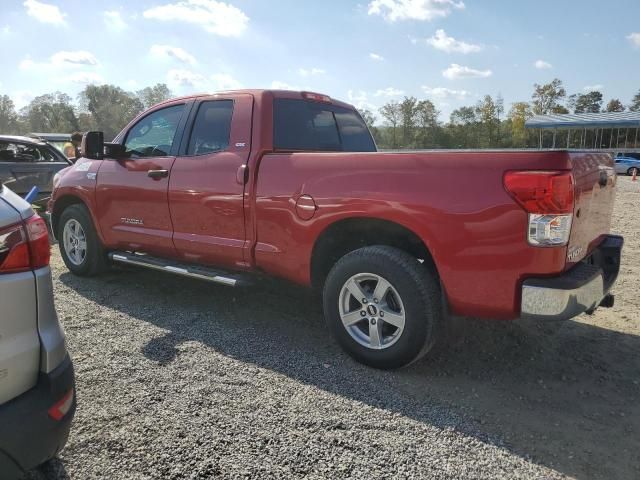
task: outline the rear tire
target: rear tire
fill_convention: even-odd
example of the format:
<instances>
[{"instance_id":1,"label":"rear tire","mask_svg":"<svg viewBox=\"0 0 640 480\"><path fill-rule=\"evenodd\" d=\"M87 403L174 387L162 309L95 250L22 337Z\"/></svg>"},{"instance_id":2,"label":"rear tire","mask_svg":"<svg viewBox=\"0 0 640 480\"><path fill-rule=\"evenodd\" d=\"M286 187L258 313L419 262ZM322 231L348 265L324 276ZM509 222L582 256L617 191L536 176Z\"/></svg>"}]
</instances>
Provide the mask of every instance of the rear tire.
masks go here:
<instances>
[{"instance_id":1,"label":"rear tire","mask_svg":"<svg viewBox=\"0 0 640 480\"><path fill-rule=\"evenodd\" d=\"M359 249L344 256L334 265L325 282L323 297L325 319L333 335L346 352L358 361L375 368L386 369L398 368L410 364L425 355L435 344L443 324L444 314L442 306L440 285L434 268L419 261L404 251L386 246L371 246Z\"/></svg>"},{"instance_id":2,"label":"rear tire","mask_svg":"<svg viewBox=\"0 0 640 480\"><path fill-rule=\"evenodd\" d=\"M629 176L633 176L634 170L636 170L636 175L640 174L640 169L637 168L637 167L633 167L629 169L628 168L627 175Z\"/></svg>"},{"instance_id":3,"label":"rear tire","mask_svg":"<svg viewBox=\"0 0 640 480\"><path fill-rule=\"evenodd\" d=\"M59 217L57 237L62 258L69 271L79 276L92 276L103 272L108 269L108 263L105 251L99 239L89 212L85 206L80 204L75 204L66 208Z\"/></svg>"}]
</instances>

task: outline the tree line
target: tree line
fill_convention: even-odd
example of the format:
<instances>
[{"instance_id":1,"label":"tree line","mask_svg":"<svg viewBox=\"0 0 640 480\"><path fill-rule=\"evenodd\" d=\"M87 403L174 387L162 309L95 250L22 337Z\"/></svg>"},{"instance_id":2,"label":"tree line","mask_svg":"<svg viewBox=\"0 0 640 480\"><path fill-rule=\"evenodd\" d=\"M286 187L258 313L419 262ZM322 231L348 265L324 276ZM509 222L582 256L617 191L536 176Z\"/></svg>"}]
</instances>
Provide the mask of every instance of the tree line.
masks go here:
<instances>
[{"instance_id":1,"label":"tree line","mask_svg":"<svg viewBox=\"0 0 640 480\"><path fill-rule=\"evenodd\" d=\"M50 93L35 97L30 103L16 112L14 101L7 95L0 95L0 134L24 134L33 132L44 133L70 133L76 131L102 130L106 139L112 139L132 118L145 109L159 102L172 98L173 94L165 84L157 84L134 92L128 92L115 85L89 85L81 91L75 104L69 95L61 92Z\"/></svg>"},{"instance_id":2,"label":"tree line","mask_svg":"<svg viewBox=\"0 0 640 480\"><path fill-rule=\"evenodd\" d=\"M605 105L603 94L598 90L568 95L561 80L557 78L546 84L535 84L530 102L514 102L506 114L503 97L486 95L474 105L460 107L451 113L448 122L441 122L439 111L431 100L406 97L401 101L390 100L375 113L366 109L359 111L370 128L380 148L515 148L536 146L538 141L535 133L525 129L525 121L535 114L566 113L640 111L640 89L626 106L620 99L612 98ZM0 134L23 134L33 132L69 133L75 131L102 130L110 140L137 114L151 106L174 96L166 84L160 83L134 92L128 92L115 85L88 85L80 93L75 101L66 93L56 92L35 97L29 104L17 111L13 100L7 95L0 95Z\"/></svg>"},{"instance_id":3,"label":"tree line","mask_svg":"<svg viewBox=\"0 0 640 480\"><path fill-rule=\"evenodd\" d=\"M460 107L451 113L447 123L439 121L440 113L431 100L420 100L415 97L406 97L401 101L391 100L378 110L379 117L370 110L362 109L360 113L372 132L380 149L465 148L516 148L535 147L538 143L537 133L525 129L525 122L534 115L607 112L640 111L640 89L626 106L617 98L610 99L605 106L603 94L598 90L568 95L561 80L557 78L546 84L535 84L530 102L514 102L505 114L504 101L499 93L495 98L487 94L474 105Z\"/></svg>"}]
</instances>

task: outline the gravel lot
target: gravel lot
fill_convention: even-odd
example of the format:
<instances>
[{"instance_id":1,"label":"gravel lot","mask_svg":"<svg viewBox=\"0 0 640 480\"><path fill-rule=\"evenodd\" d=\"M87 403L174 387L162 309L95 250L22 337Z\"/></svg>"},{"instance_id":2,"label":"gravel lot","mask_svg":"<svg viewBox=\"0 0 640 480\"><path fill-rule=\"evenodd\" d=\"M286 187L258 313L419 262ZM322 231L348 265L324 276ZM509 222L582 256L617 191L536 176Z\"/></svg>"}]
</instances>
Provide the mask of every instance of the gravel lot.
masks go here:
<instances>
[{"instance_id":1,"label":"gravel lot","mask_svg":"<svg viewBox=\"0 0 640 480\"><path fill-rule=\"evenodd\" d=\"M30 477L58 479L280 478L626 478L640 478L640 267L640 224L638 219L640 184L621 177L613 229L627 237L615 308L560 324L546 325L455 320L448 344L435 355L399 372L381 372L359 365L343 354L325 331L318 300L305 291L278 282L237 290L145 271L119 270L96 279L81 279L68 274L56 250L52 261L57 306L76 368L79 406L68 445L56 461Z\"/></svg>"}]
</instances>

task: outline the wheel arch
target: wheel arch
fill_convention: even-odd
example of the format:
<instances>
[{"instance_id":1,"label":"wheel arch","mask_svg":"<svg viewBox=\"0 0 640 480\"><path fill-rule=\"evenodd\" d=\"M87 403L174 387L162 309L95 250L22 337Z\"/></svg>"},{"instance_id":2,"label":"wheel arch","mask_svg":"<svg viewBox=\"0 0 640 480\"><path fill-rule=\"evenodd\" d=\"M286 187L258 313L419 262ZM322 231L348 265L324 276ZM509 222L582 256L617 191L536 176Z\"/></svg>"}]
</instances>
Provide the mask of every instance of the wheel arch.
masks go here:
<instances>
[{"instance_id":1,"label":"wheel arch","mask_svg":"<svg viewBox=\"0 0 640 480\"><path fill-rule=\"evenodd\" d=\"M342 257L350 252L366 246L383 245L394 247L404 251L423 261L437 270L430 250L421 237L410 228L400 223L385 219L366 217L350 217L338 220L325 227L316 239L312 249L310 267L311 284L317 288L321 288L332 266Z\"/></svg>"},{"instance_id":2,"label":"wheel arch","mask_svg":"<svg viewBox=\"0 0 640 480\"><path fill-rule=\"evenodd\" d=\"M93 215L86 202L78 196L70 194L68 194L56 199L51 212L51 228L55 235L58 231L59 224L58 226L59 219L62 214L64 210L73 205L78 204L83 205L89 212L95 224L95 219L93 219Z\"/></svg>"}]
</instances>

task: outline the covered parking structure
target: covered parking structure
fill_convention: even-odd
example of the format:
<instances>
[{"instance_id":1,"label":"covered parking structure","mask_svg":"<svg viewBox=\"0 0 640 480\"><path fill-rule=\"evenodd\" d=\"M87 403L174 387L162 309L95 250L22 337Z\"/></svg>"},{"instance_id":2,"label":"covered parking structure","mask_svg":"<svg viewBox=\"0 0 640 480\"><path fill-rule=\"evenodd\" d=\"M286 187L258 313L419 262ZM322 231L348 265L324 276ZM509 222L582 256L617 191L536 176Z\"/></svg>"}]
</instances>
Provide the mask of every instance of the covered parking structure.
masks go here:
<instances>
[{"instance_id":1,"label":"covered parking structure","mask_svg":"<svg viewBox=\"0 0 640 480\"><path fill-rule=\"evenodd\" d=\"M599 150L613 152L640 151L640 111L638 112L612 112L568 114L537 115L526 121L525 128L538 130L538 148L574 148Z\"/></svg>"}]
</instances>

